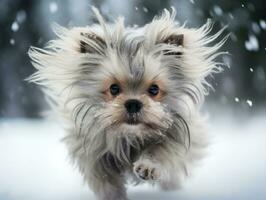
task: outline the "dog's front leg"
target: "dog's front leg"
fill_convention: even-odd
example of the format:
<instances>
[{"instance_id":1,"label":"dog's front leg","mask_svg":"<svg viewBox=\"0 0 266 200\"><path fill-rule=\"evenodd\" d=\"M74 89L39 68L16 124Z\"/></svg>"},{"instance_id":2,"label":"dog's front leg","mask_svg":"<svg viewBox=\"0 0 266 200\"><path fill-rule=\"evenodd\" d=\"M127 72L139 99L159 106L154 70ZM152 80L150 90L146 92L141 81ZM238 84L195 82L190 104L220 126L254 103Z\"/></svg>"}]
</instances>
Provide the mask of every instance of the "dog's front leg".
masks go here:
<instances>
[{"instance_id":1,"label":"dog's front leg","mask_svg":"<svg viewBox=\"0 0 266 200\"><path fill-rule=\"evenodd\" d=\"M128 200L124 183L124 177L118 174L112 177L108 177L110 176L103 174L105 173L99 174L98 174L97 178L94 174L98 172L94 172L90 171L91 174L87 174L90 175L86 177L89 185L91 189L95 194L97 200Z\"/></svg>"},{"instance_id":2,"label":"dog's front leg","mask_svg":"<svg viewBox=\"0 0 266 200\"><path fill-rule=\"evenodd\" d=\"M168 142L163 144L158 145L154 145L143 152L139 159L134 163L133 168L134 173L139 179L153 183L158 183L162 189L169 190L177 189L180 185L181 180L187 172L186 169L185 153L182 156L182 151L185 152L184 147L178 147L177 143Z\"/></svg>"},{"instance_id":3,"label":"dog's front leg","mask_svg":"<svg viewBox=\"0 0 266 200\"><path fill-rule=\"evenodd\" d=\"M103 182L105 183L101 183L97 189L94 189L94 191L97 197L97 200L128 200L127 198L125 186L121 184L121 186L119 183L119 185L108 182Z\"/></svg>"},{"instance_id":4,"label":"dog's front leg","mask_svg":"<svg viewBox=\"0 0 266 200\"><path fill-rule=\"evenodd\" d=\"M154 154L149 151L145 151L135 163L134 162L133 170L136 176L141 179L147 181L158 181L161 177L162 170L162 166L161 162L158 161L154 155Z\"/></svg>"}]
</instances>

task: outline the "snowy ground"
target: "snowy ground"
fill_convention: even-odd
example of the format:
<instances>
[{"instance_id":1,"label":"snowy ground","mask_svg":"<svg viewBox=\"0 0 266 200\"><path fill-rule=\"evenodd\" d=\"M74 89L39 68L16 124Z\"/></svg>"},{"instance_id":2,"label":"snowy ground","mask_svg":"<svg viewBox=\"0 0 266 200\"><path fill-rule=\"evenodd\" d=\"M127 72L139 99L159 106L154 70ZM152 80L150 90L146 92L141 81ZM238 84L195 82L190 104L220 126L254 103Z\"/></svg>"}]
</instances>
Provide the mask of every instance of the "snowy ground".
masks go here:
<instances>
[{"instance_id":1,"label":"snowy ground","mask_svg":"<svg viewBox=\"0 0 266 200\"><path fill-rule=\"evenodd\" d=\"M148 186L129 187L129 196L131 200L172 200L176 199L185 200L189 199L194 200L221 200L228 199L237 200L254 199L258 200L266 199L266 154L265 150L266 132L266 115L263 115L251 118L242 123L238 123L231 120L229 116L224 115L222 122L218 120L214 121L211 130L213 137L213 142L209 150L209 155L194 172L194 175L188 179L181 190L177 192L162 192ZM12 120L2 120L0 123L0 200L94 200L93 194L83 185L82 180L77 170L73 168L69 161L63 144L59 141L64 132L54 123L48 121Z\"/></svg>"}]
</instances>

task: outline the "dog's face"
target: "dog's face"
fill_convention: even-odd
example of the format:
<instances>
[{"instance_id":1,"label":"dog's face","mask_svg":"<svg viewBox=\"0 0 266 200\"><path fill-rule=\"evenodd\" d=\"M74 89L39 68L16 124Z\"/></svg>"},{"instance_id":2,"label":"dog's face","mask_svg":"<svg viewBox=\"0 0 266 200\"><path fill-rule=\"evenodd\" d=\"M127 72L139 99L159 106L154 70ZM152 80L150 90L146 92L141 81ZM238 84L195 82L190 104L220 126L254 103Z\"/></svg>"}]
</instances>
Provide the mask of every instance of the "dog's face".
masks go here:
<instances>
[{"instance_id":1,"label":"dog's face","mask_svg":"<svg viewBox=\"0 0 266 200\"><path fill-rule=\"evenodd\" d=\"M105 128L112 129L123 134L130 134L127 132L134 132L134 134L152 129L165 130L170 127L173 121L171 114L171 108L173 105L168 105L168 100L171 95L173 96L172 85L178 84L171 74L170 68L163 63L165 59L174 62L182 57L180 50L183 44L183 35L176 34L174 35L167 35L163 38L157 41L154 45L154 49L149 49L146 47L148 40L142 35L135 36L133 31L130 36L126 31L120 38L119 43L115 42L108 48L104 39L94 33L86 34L85 38L81 42L81 53L89 57L98 57L97 66L85 79L97 87L91 95L98 98L93 102L96 107L100 105L97 112L101 125L105 124ZM101 49L99 53L92 44L97 45L97 49ZM171 51L172 46L179 50Z\"/></svg>"}]
</instances>

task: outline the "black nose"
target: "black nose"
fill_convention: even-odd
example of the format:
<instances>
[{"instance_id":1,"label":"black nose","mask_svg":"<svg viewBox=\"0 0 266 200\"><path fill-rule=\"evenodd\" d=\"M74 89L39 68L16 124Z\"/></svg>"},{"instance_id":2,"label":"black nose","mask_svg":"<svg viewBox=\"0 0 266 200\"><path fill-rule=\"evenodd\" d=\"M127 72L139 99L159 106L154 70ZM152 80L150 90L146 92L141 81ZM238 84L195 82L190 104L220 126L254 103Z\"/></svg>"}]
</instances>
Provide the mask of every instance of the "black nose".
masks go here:
<instances>
[{"instance_id":1,"label":"black nose","mask_svg":"<svg viewBox=\"0 0 266 200\"><path fill-rule=\"evenodd\" d=\"M128 113L131 114L136 113L140 111L143 105L139 100L133 99L129 99L131 100L127 100L125 103L125 106Z\"/></svg>"}]
</instances>

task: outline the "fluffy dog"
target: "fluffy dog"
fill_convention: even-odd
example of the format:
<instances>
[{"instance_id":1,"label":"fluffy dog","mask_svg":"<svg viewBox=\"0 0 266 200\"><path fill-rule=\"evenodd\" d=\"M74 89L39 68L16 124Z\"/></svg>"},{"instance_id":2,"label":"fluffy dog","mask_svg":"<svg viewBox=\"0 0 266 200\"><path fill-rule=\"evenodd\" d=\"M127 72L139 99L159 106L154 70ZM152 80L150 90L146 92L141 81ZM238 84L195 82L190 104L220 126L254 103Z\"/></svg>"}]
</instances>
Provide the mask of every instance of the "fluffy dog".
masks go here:
<instances>
[{"instance_id":1,"label":"fluffy dog","mask_svg":"<svg viewBox=\"0 0 266 200\"><path fill-rule=\"evenodd\" d=\"M68 29L56 26L55 31L59 38L49 42L44 49L30 47L29 55L37 72L30 77L30 81L40 84L52 103L52 108L65 121L66 133L64 140L71 156L78 167L85 180L100 200L127 200L125 184L128 179L138 182L148 182L158 185L164 189L177 189L184 177L190 173L191 166L204 155L204 149L208 142L203 118L200 113L200 108L202 104L210 86L206 80L207 75L221 71L221 64L213 60L223 52L216 52L224 44L226 37L216 44L209 45L221 35L222 30L209 37L212 27L212 23L208 22L198 29L191 29L179 25L174 21L175 15L174 9L170 12L165 10L160 17L155 17L152 22L142 27L125 27L121 17L114 24L107 24L96 8L92 8L99 23L86 27Z\"/></svg>"}]
</instances>

